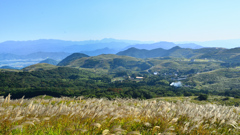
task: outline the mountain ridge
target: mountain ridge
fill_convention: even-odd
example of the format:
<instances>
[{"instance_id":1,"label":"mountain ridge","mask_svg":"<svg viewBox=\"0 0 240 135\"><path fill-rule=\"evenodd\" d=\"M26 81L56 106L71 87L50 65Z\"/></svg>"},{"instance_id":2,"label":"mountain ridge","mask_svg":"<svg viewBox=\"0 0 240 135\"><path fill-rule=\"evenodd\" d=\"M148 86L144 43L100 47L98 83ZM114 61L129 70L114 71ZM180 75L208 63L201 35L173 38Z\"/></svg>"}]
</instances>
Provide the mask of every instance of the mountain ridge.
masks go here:
<instances>
[{"instance_id":1,"label":"mountain ridge","mask_svg":"<svg viewBox=\"0 0 240 135\"><path fill-rule=\"evenodd\" d=\"M117 55L124 55L139 58L145 58L164 57L174 57L178 58L197 59L212 59L219 60L227 62L240 62L240 48L224 49L226 48L204 48L196 49L182 48L178 46L176 46L168 50L162 49L161 48L159 52L158 49L147 50L145 49L130 48L124 51L121 51L116 54Z\"/></svg>"},{"instance_id":2,"label":"mountain ridge","mask_svg":"<svg viewBox=\"0 0 240 135\"><path fill-rule=\"evenodd\" d=\"M155 43L150 41L145 41L125 40L121 40L109 38L104 38L106 39L98 40L74 41L61 40L53 39L41 39L37 40L21 41L7 41L0 43L0 53L9 53L17 55L25 55L38 52L62 52L71 53L89 51L93 51L106 48L112 49L118 51L119 51L133 47L139 48L142 49L153 49L158 48L160 47L165 49L169 49L177 45L179 45L172 42L166 42L164 41ZM198 45L189 43L187 44L179 44L180 47L187 48L199 48L203 47Z\"/></svg>"},{"instance_id":3,"label":"mountain ridge","mask_svg":"<svg viewBox=\"0 0 240 135\"><path fill-rule=\"evenodd\" d=\"M85 51L92 51L98 49L102 49L106 47L108 47L111 49L117 49L115 50L121 49L127 46L132 44L147 43L151 43L153 42L149 42L130 40L122 40L107 38L100 40L94 40L76 41L72 41L53 39L41 39L37 40L21 41L9 41L1 42L0 45L0 53L10 53L20 55L26 55L31 53L42 52L67 52L71 53ZM75 47L77 46L78 48Z\"/></svg>"},{"instance_id":4,"label":"mountain ridge","mask_svg":"<svg viewBox=\"0 0 240 135\"><path fill-rule=\"evenodd\" d=\"M125 50L129 48L134 47L140 49L145 49L150 50L158 48L167 49L167 50L172 48L176 46L178 46L182 48L186 48L197 49L202 48L204 47L193 43L180 44L176 44L172 42L160 41L162 42L158 42L150 44L139 44L127 46L127 47L122 50Z\"/></svg>"}]
</instances>

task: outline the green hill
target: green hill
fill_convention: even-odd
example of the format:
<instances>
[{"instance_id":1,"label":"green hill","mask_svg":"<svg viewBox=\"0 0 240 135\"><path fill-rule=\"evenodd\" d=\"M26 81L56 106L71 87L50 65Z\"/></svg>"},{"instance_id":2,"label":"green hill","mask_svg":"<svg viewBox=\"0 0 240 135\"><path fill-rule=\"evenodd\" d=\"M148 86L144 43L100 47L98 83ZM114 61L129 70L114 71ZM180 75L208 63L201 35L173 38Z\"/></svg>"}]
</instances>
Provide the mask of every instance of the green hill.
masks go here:
<instances>
[{"instance_id":1,"label":"green hill","mask_svg":"<svg viewBox=\"0 0 240 135\"><path fill-rule=\"evenodd\" d=\"M219 91L225 91L230 90L239 89L240 85L240 69L238 68L231 68L227 69L226 68L222 69L214 70L213 71L196 74L186 80L186 84L193 86L198 89L200 90Z\"/></svg>"},{"instance_id":2,"label":"green hill","mask_svg":"<svg viewBox=\"0 0 240 135\"><path fill-rule=\"evenodd\" d=\"M163 56L166 54L166 50L162 49L163 48L154 49L150 51L145 49L138 49L133 47L131 48L130 48L124 51L117 53L117 55L123 55L139 58L151 58Z\"/></svg>"},{"instance_id":3,"label":"green hill","mask_svg":"<svg viewBox=\"0 0 240 135\"><path fill-rule=\"evenodd\" d=\"M112 70L116 69L120 69L120 68L125 70L129 69L130 70L135 70L139 71L141 70L145 70L151 67L151 66L149 63L142 59L126 56L120 56L111 54L107 54L107 55L104 54L102 55L90 57L85 57L78 59L75 60L69 63L70 64L65 66L72 67L88 68L101 69Z\"/></svg>"},{"instance_id":4,"label":"green hill","mask_svg":"<svg viewBox=\"0 0 240 135\"><path fill-rule=\"evenodd\" d=\"M166 51L167 52L164 56L164 57L169 56L180 58L191 58L197 55L196 52L195 54L193 49L183 48L178 47L180 46L175 46L177 47L174 47Z\"/></svg>"},{"instance_id":5,"label":"green hill","mask_svg":"<svg viewBox=\"0 0 240 135\"><path fill-rule=\"evenodd\" d=\"M52 69L57 68L57 66L45 63L40 63L36 64L23 68L23 71L28 71L29 72L33 71L48 70Z\"/></svg>"},{"instance_id":6,"label":"green hill","mask_svg":"<svg viewBox=\"0 0 240 135\"><path fill-rule=\"evenodd\" d=\"M64 59L58 63L58 66L64 66L68 65L73 61L80 58L85 57L90 57L88 55L81 53L74 53L68 56Z\"/></svg>"},{"instance_id":7,"label":"green hill","mask_svg":"<svg viewBox=\"0 0 240 135\"><path fill-rule=\"evenodd\" d=\"M134 57L139 58L147 58L148 57L147 54L148 50L144 49L138 49L133 47L131 48L130 48L124 51L117 53L117 55L122 55Z\"/></svg>"},{"instance_id":8,"label":"green hill","mask_svg":"<svg viewBox=\"0 0 240 135\"><path fill-rule=\"evenodd\" d=\"M151 50L139 49L135 48L131 48L127 50L117 53L117 55L123 55L135 57L140 58L146 58L163 57L169 57L169 56L181 58L191 58L198 55L197 53L195 54L193 49L181 48L177 46L167 50L165 50L161 48Z\"/></svg>"},{"instance_id":9,"label":"green hill","mask_svg":"<svg viewBox=\"0 0 240 135\"><path fill-rule=\"evenodd\" d=\"M152 66L149 71L150 72L156 72L164 74L164 73L179 74L185 75L190 74L194 74L200 72L206 72L210 71L224 67L223 64L225 63L212 61L210 62L206 60L197 60L193 62L188 59L177 58L171 57L166 57L162 58L148 58L146 61L152 65Z\"/></svg>"},{"instance_id":10,"label":"green hill","mask_svg":"<svg viewBox=\"0 0 240 135\"><path fill-rule=\"evenodd\" d=\"M133 72L138 72L143 71L151 74L156 71L156 72L165 73L180 72L177 74L194 74L192 73L211 71L223 67L221 62L215 62L206 60L191 62L190 59L185 59L183 55L181 58L177 58L172 56L168 57L149 58L145 59L127 56L122 56L111 54L103 54L96 56L79 58L71 61L70 62L66 61L67 65L63 66L78 68L84 68L93 71L98 71L98 73L104 72L105 73L114 73L122 71L127 71L128 73ZM171 49L169 52L172 54L178 55L177 53L182 49L178 47L175 48ZM192 50L190 49L184 49L185 52L190 51ZM135 48L131 48L129 54L131 53L131 50L135 51ZM143 51L143 52L149 50L140 50ZM157 51L157 49L156 49L152 51Z\"/></svg>"}]
</instances>

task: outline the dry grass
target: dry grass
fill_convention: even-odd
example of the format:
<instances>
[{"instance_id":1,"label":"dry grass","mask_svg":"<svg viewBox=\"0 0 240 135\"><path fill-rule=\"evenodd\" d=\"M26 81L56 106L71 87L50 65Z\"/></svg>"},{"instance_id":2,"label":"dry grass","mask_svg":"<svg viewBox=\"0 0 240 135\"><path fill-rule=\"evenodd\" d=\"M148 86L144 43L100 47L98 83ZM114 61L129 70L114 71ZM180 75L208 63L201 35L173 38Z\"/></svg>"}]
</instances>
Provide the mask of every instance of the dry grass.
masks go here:
<instances>
[{"instance_id":1,"label":"dry grass","mask_svg":"<svg viewBox=\"0 0 240 135\"><path fill-rule=\"evenodd\" d=\"M240 108L238 107L222 106L209 104L199 105L185 101L173 102L151 100L121 99L110 100L104 99L82 99L81 97L75 98L69 98L65 97L61 98L43 99L25 99L11 100L10 95L4 99L5 98L0 98L0 134L46 134L50 135L65 134L84 134L88 135L97 134L102 134L106 135L111 134L124 134L131 135L146 134L146 135L171 134L240 134L239 128L240 118L239 119Z\"/></svg>"}]
</instances>

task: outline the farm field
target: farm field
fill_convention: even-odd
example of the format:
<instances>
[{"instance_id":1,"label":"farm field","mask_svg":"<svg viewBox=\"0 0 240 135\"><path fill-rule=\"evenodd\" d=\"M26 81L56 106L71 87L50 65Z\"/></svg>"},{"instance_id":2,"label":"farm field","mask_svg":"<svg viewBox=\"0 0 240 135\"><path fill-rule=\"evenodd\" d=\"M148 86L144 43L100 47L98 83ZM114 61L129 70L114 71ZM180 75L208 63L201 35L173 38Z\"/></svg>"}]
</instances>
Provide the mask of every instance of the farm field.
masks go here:
<instances>
[{"instance_id":1,"label":"farm field","mask_svg":"<svg viewBox=\"0 0 240 135\"><path fill-rule=\"evenodd\" d=\"M240 116L239 118L240 109L239 107L219 105L209 103L201 104L191 102L191 100L164 101L163 99L140 100L138 99L124 99L118 98L110 100L103 98L99 99L93 98L85 98L81 97L73 98L66 97L56 98L41 97L28 99L21 99L11 100L10 95L5 98L0 98L0 134L18 134L22 135L33 134L47 134L51 135L62 134L86 134L84 135L101 134L105 135L112 134L119 134L136 135L140 134L147 135L151 134L155 135L170 134L185 134L189 135L200 134L239 134Z\"/></svg>"}]
</instances>

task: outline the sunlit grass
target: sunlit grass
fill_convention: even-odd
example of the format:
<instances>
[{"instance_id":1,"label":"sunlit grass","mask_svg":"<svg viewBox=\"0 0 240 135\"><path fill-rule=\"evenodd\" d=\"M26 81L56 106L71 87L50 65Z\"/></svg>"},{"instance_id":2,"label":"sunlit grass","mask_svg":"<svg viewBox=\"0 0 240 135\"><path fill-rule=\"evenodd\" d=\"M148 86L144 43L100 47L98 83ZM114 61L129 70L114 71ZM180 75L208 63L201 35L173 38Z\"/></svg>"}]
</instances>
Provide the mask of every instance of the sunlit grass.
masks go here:
<instances>
[{"instance_id":1,"label":"sunlit grass","mask_svg":"<svg viewBox=\"0 0 240 135\"><path fill-rule=\"evenodd\" d=\"M88 135L97 134L126 134L131 135L144 134L148 135L163 134L239 134L239 122L240 107L224 106L212 104L196 104L186 100L171 102L159 100L115 99L116 100L98 99L93 98L89 99L84 99L83 97L73 98L69 98L65 97L61 98L51 98L45 99L44 97L29 99L25 99L11 100L9 96L4 99L0 99L0 134L20 134L24 135L29 134L49 134L53 135L62 134L84 134Z\"/></svg>"},{"instance_id":2,"label":"sunlit grass","mask_svg":"<svg viewBox=\"0 0 240 135\"><path fill-rule=\"evenodd\" d=\"M204 104L214 104L218 105L235 106L240 106L240 98L238 98L222 96L209 95L207 100L200 101L198 100L198 96L192 96L184 97L186 96L172 97L162 97L151 99L148 100L152 100L163 101L172 102L176 102L180 101L185 102L187 101L193 103L201 105Z\"/></svg>"}]
</instances>

